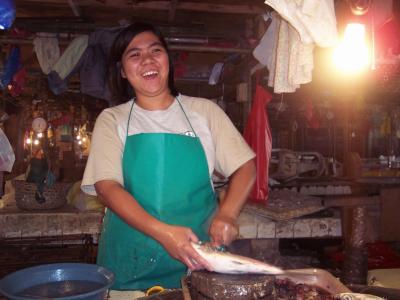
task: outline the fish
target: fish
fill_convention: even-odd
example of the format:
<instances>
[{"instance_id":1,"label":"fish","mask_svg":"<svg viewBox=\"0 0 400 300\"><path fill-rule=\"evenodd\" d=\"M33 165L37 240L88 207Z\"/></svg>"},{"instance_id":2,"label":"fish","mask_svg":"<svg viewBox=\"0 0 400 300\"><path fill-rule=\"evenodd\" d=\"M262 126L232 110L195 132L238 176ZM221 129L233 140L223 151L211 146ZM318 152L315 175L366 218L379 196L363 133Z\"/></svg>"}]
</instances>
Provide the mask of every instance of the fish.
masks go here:
<instances>
[{"instance_id":1,"label":"fish","mask_svg":"<svg viewBox=\"0 0 400 300\"><path fill-rule=\"evenodd\" d=\"M207 269L210 271L226 274L271 274L269 275L278 274L282 274L285 272L283 270L277 267L261 261L251 258L244 256L234 254L227 251L221 251L218 247L214 247L209 244L197 243L192 242L191 245L195 250L208 264L211 269Z\"/></svg>"}]
</instances>

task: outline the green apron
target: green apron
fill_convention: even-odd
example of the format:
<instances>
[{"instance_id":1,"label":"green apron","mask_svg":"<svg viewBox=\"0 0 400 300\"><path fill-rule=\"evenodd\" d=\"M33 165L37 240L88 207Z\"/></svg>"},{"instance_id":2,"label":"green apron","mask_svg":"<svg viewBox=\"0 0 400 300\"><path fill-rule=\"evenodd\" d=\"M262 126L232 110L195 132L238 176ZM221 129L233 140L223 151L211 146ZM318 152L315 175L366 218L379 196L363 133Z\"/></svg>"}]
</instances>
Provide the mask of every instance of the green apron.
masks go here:
<instances>
[{"instance_id":1,"label":"green apron","mask_svg":"<svg viewBox=\"0 0 400 300\"><path fill-rule=\"evenodd\" d=\"M169 224L190 227L200 240L208 240L209 219L215 210L216 204L215 195L211 183L206 156L200 141L193 129L194 137L185 135L166 133L143 133L127 136L122 161L124 184L125 188L149 214L162 221ZM114 272L116 280L112 288L119 290L144 290L155 285L160 285L167 288L175 288L180 286L180 278L186 273L186 266L179 261L172 258L156 240L136 230L121 219L108 208L103 221L103 227L99 244L97 263ZM191 128L192 127L178 99L177 100ZM134 102L128 118L128 128Z\"/></svg>"}]
</instances>

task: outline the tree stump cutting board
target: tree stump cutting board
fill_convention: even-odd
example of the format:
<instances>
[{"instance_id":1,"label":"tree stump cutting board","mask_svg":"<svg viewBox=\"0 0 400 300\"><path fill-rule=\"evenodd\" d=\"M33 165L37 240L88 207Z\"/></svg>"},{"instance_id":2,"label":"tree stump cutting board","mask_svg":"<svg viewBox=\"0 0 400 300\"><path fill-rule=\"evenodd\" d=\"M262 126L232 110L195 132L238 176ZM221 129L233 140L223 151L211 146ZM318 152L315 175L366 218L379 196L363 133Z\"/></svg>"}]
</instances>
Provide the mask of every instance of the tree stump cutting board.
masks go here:
<instances>
[{"instance_id":1,"label":"tree stump cutting board","mask_svg":"<svg viewBox=\"0 0 400 300\"><path fill-rule=\"evenodd\" d=\"M275 277L270 275L246 274L237 275L225 274L221 274L202 270L192 272L189 282L192 300L223 300L227 299L232 300L242 300L275 299L274 285Z\"/></svg>"}]
</instances>

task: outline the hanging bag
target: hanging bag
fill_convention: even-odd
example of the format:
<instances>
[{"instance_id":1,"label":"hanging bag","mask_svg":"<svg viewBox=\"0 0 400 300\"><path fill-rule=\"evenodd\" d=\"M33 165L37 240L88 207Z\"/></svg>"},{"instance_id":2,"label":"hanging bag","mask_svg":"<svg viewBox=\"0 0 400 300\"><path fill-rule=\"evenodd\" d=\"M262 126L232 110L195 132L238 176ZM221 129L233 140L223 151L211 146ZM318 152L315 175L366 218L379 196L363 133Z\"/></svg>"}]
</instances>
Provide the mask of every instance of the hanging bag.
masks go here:
<instances>
[{"instance_id":1,"label":"hanging bag","mask_svg":"<svg viewBox=\"0 0 400 300\"><path fill-rule=\"evenodd\" d=\"M266 204L268 197L268 175L269 161L271 156L272 144L272 139L268 119L267 111L266 111L268 103L272 100L272 95L264 88L259 83L259 76L257 73L257 78L256 89L251 110L249 116L244 132L244 138L256 154L256 168L257 172L256 181L249 196L250 201Z\"/></svg>"},{"instance_id":2,"label":"hanging bag","mask_svg":"<svg viewBox=\"0 0 400 300\"><path fill-rule=\"evenodd\" d=\"M12 25L14 21L16 14L15 5L13 0L1 0L0 3L0 29L5 30L5 29L9 29Z\"/></svg>"},{"instance_id":3,"label":"hanging bag","mask_svg":"<svg viewBox=\"0 0 400 300\"><path fill-rule=\"evenodd\" d=\"M2 171L11 172L13 165L15 161L15 156L12 148L7 137L1 129L0 130L0 172Z\"/></svg>"}]
</instances>

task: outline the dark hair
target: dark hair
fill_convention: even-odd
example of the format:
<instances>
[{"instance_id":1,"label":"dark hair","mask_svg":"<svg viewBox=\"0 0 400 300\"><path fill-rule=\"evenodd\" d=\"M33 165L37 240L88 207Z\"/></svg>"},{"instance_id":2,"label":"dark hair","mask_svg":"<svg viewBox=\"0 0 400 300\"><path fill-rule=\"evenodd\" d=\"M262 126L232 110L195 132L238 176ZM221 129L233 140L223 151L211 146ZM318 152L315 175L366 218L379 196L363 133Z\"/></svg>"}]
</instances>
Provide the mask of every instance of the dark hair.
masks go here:
<instances>
[{"instance_id":1,"label":"dark hair","mask_svg":"<svg viewBox=\"0 0 400 300\"><path fill-rule=\"evenodd\" d=\"M121 61L123 53L133 38L139 34L145 32L151 32L156 35L167 52L169 63L168 86L172 95L177 97L178 93L174 84L174 70L172 58L165 40L161 32L151 24L140 22L136 22L132 24L122 29L122 30L116 37L110 50L108 62L108 78L113 102L120 103L125 102L136 96L135 92L126 78L123 78L121 74Z\"/></svg>"}]
</instances>

